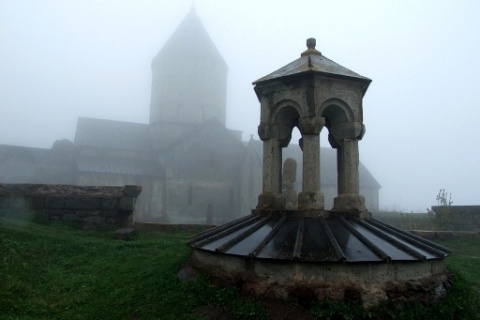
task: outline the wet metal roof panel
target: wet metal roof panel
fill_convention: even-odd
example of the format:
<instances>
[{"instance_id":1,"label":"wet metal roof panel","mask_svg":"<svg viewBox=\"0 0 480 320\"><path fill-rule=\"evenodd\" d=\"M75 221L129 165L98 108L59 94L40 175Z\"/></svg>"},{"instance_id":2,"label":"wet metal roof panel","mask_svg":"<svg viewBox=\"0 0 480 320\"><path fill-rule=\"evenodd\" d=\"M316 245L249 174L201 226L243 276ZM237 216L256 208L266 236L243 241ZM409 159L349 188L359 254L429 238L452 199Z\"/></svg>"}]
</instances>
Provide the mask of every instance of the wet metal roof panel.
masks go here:
<instances>
[{"instance_id":1,"label":"wet metal roof panel","mask_svg":"<svg viewBox=\"0 0 480 320\"><path fill-rule=\"evenodd\" d=\"M349 263L372 262L376 263L394 261L417 261L443 259L451 253L447 249L439 245L411 234L384 224L373 219L346 218L342 217L326 218L321 217L309 218L296 215L280 214L254 214L194 236L188 242L193 248L214 252L260 259L295 260L309 262L344 262Z\"/></svg>"}]
</instances>

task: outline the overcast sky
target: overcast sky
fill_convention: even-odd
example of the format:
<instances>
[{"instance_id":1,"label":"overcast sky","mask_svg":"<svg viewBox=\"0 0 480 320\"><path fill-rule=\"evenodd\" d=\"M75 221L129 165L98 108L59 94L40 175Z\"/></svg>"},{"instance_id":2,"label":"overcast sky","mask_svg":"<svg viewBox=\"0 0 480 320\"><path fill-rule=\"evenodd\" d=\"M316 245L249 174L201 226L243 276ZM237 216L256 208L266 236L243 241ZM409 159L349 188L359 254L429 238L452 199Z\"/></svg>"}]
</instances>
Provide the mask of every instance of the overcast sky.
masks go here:
<instances>
[{"instance_id":1,"label":"overcast sky","mask_svg":"<svg viewBox=\"0 0 480 320\"><path fill-rule=\"evenodd\" d=\"M229 67L227 115L227 127L244 131L244 139L256 134L259 118L259 104L252 88L252 82L298 58L305 49L305 38L316 37L318 51L335 62L373 80L364 98L364 122L368 132L360 143L360 158L381 184L380 208L423 212L436 202L435 197L441 187L451 193L454 204L480 204L480 147L479 138L480 102L480 1L385 1L281 1L245 1L195 0L195 9ZM50 148L54 140L66 138L73 141L77 117L90 117L144 123L148 123L151 76L150 62L191 8L192 0L161 1L63 0L0 0L0 144Z\"/></svg>"}]
</instances>

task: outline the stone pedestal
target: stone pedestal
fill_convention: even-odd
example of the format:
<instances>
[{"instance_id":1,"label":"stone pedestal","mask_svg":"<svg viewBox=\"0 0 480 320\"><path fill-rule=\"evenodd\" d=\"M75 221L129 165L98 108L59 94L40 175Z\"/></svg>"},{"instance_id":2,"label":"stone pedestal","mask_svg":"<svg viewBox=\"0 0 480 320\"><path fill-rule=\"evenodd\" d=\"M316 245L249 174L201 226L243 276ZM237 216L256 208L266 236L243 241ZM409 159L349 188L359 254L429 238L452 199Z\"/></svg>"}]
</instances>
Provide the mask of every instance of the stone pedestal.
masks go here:
<instances>
[{"instance_id":1,"label":"stone pedestal","mask_svg":"<svg viewBox=\"0 0 480 320\"><path fill-rule=\"evenodd\" d=\"M284 196L280 193L267 192L263 192L263 193L259 195L258 200L257 209L269 210L274 209L284 209L286 205L286 200Z\"/></svg>"},{"instance_id":2,"label":"stone pedestal","mask_svg":"<svg viewBox=\"0 0 480 320\"><path fill-rule=\"evenodd\" d=\"M342 211L361 211L359 212L367 211L365 205L365 200L363 196L358 194L340 194L340 195L334 198L334 205L333 210Z\"/></svg>"},{"instance_id":3,"label":"stone pedestal","mask_svg":"<svg viewBox=\"0 0 480 320\"><path fill-rule=\"evenodd\" d=\"M305 192L303 191L298 194L298 210L313 210L317 209L319 210L323 210L324 206L324 194L318 191L310 192Z\"/></svg>"}]
</instances>

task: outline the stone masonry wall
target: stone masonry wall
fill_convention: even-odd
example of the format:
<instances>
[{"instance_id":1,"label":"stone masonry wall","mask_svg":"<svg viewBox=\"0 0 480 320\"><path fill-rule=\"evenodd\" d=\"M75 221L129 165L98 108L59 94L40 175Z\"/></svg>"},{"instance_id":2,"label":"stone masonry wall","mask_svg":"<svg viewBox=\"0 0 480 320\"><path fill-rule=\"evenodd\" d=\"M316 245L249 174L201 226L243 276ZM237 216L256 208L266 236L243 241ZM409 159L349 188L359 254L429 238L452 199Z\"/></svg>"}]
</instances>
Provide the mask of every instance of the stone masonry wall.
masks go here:
<instances>
[{"instance_id":1,"label":"stone masonry wall","mask_svg":"<svg viewBox=\"0 0 480 320\"><path fill-rule=\"evenodd\" d=\"M480 232L480 206L476 205L467 206L458 205L454 206L433 206L431 207L435 214L435 218L437 225L441 227L443 230L462 231L471 231Z\"/></svg>"},{"instance_id":2,"label":"stone masonry wall","mask_svg":"<svg viewBox=\"0 0 480 320\"><path fill-rule=\"evenodd\" d=\"M121 187L107 187L39 184L0 184L0 216L19 217L27 215L47 221L59 220L68 222L82 228L115 228L128 227L132 225L132 218L136 200L142 189L140 186L128 185Z\"/></svg>"}]
</instances>

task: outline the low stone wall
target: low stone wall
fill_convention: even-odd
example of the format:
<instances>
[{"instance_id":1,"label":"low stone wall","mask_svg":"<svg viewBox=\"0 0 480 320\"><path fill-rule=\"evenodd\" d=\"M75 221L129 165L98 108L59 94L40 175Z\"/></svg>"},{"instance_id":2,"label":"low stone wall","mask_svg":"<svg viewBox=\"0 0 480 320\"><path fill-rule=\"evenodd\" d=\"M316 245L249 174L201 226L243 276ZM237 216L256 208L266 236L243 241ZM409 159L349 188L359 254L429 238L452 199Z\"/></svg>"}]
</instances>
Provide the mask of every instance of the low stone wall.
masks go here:
<instances>
[{"instance_id":1,"label":"low stone wall","mask_svg":"<svg viewBox=\"0 0 480 320\"><path fill-rule=\"evenodd\" d=\"M128 227L132 225L132 219L136 200L142 189L140 186L129 185L121 187L109 187L33 184L0 184L0 216L19 217L30 215L36 219L51 221L56 220L70 222L81 228L113 228Z\"/></svg>"},{"instance_id":2,"label":"low stone wall","mask_svg":"<svg viewBox=\"0 0 480 320\"><path fill-rule=\"evenodd\" d=\"M464 231L473 231L480 232L480 206L476 205L468 206L457 205L459 206L432 206L432 211L435 212L435 216L436 224L442 227L443 230Z\"/></svg>"}]
</instances>

